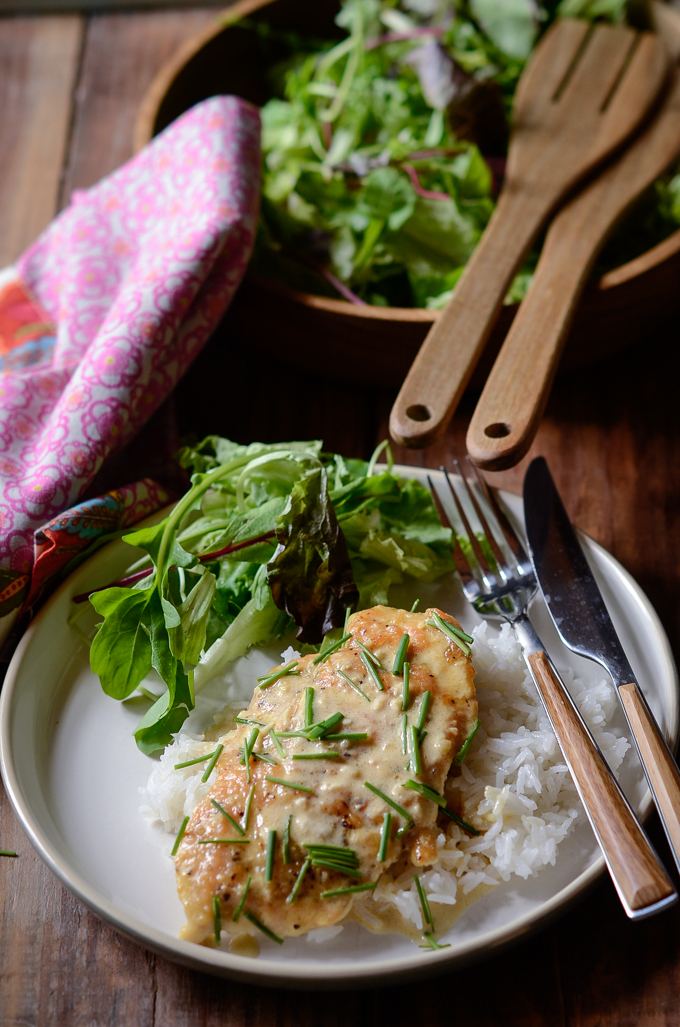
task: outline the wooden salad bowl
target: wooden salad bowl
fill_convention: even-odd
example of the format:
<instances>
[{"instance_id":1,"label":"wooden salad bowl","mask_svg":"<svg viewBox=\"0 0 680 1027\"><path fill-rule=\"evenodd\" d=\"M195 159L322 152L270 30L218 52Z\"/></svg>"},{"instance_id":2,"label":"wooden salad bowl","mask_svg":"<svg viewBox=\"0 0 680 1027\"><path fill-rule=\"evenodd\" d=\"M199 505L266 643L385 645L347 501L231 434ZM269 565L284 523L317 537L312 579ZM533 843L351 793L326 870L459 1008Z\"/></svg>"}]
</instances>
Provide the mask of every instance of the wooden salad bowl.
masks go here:
<instances>
[{"instance_id":1,"label":"wooden salad bowl","mask_svg":"<svg viewBox=\"0 0 680 1027\"><path fill-rule=\"evenodd\" d=\"M228 314L232 329L247 331L248 343L265 355L340 380L362 380L367 384L399 388L428 330L440 313L423 309L361 306L339 299L297 291L249 274L240 288ZM260 106L271 97L254 34L234 29L233 23L243 17L319 39L341 36L333 21L340 5L336 0L243 0L216 15L216 22L185 42L157 74L140 106L135 127L135 152L191 106L215 94L236 94ZM565 372L588 365L642 341L651 340L680 314L680 228L652 249L592 282L583 295L559 367ZM481 388L518 308L504 306L470 385ZM652 0L654 26L666 37L676 58L680 52L680 15L668 5Z\"/></svg>"}]
</instances>

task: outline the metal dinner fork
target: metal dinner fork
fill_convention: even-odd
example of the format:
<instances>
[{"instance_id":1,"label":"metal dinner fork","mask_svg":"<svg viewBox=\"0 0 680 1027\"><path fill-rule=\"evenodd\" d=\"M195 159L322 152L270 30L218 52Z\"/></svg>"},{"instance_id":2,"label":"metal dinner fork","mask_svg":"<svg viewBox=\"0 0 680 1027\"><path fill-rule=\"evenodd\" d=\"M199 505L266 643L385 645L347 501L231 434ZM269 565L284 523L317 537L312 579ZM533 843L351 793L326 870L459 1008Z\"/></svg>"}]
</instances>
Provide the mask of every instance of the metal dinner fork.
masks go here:
<instances>
[{"instance_id":1,"label":"metal dinner fork","mask_svg":"<svg viewBox=\"0 0 680 1027\"><path fill-rule=\"evenodd\" d=\"M428 481L443 523L452 529L454 536L453 558L466 598L482 617L508 622L513 628L596 837L624 909L631 919L653 915L677 900L676 893L664 869L532 625L527 611L539 588L531 563L519 538L490 488L468 458L466 474L456 459L453 463L459 483L441 466L449 495L463 528L455 529L430 475ZM472 530L469 513L478 520L481 530Z\"/></svg>"}]
</instances>

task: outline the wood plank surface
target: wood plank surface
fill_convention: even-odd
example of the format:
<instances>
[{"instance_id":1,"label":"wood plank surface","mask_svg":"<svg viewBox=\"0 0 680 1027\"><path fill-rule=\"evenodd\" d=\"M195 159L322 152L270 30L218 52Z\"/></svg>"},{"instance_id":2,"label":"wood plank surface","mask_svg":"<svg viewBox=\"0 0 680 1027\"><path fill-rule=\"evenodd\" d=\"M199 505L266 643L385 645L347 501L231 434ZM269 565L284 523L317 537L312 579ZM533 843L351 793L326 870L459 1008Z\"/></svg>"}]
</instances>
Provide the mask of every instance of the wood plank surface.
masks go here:
<instances>
[{"instance_id":1,"label":"wood plank surface","mask_svg":"<svg viewBox=\"0 0 680 1027\"><path fill-rule=\"evenodd\" d=\"M65 154L68 143L75 78L80 58L84 20L78 15L58 16L5 19L0 23L0 253L0 268L14 261L51 220L56 209Z\"/></svg>"},{"instance_id":2,"label":"wood plank surface","mask_svg":"<svg viewBox=\"0 0 680 1027\"><path fill-rule=\"evenodd\" d=\"M198 7L191 9L104 14L88 19L74 106L73 134L66 164L60 198L60 207L67 206L72 190L91 186L132 156L132 137L134 120L141 100L157 71L185 39L192 36L215 19L216 9Z\"/></svg>"},{"instance_id":3,"label":"wood plank surface","mask_svg":"<svg viewBox=\"0 0 680 1027\"><path fill-rule=\"evenodd\" d=\"M244 986L177 967L114 932L69 894L33 852L0 789L0 848L16 849L18 859L0 858L0 1027L319 1027L451 1027L673 1027L680 1023L680 912L676 910L633 925L625 917L607 879L565 915L533 937L478 964L420 984L324 996ZM680 638L680 417L672 368L678 332L591 369L559 378L531 454L545 454L573 519L607 548L637 577L657 608L676 651ZM0 138L14 143L0 147L0 226L29 222L42 202L43 224L56 206L59 177L65 169L62 202L72 188L88 185L128 156L135 108L158 63L182 36L182 17L191 32L213 14L212 10L95 16L87 23L82 58L77 56L78 19L59 24L70 25L70 67L53 68L54 82L78 81L77 91L62 103L61 137L40 164L42 194L20 193L26 208L20 211L16 191L8 192L8 174L32 141L17 143L20 114L45 104L45 71L35 67L35 39L51 38L57 19L0 21L0 95L4 99ZM222 432L240 441L322 437L329 448L364 458L385 435L394 392L363 388L359 367L354 385L330 382L257 356L250 338L230 328L229 317L177 390L177 404L181 431ZM446 436L425 452L394 450L401 462L437 466L461 451L475 398L467 396ZM519 492L526 462L492 479ZM669 868L671 864L660 828L652 821L652 840ZM43 85L38 89L26 76L31 61ZM31 239L16 237L14 256ZM30 159L22 166L37 174Z\"/></svg>"}]
</instances>

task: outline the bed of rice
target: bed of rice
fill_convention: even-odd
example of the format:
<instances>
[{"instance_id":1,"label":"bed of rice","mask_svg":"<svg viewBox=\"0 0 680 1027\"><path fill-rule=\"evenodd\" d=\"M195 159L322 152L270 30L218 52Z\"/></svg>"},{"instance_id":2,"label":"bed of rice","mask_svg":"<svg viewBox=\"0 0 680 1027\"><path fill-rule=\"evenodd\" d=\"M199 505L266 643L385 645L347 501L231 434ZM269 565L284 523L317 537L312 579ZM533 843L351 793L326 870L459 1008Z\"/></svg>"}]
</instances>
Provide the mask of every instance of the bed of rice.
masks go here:
<instances>
[{"instance_id":1,"label":"bed of rice","mask_svg":"<svg viewBox=\"0 0 680 1027\"><path fill-rule=\"evenodd\" d=\"M447 794L457 805L461 800L465 819L483 832L479 837L470 837L453 824L438 838L439 862L420 877L431 903L452 905L481 885L495 886L515 875L525 879L535 875L543 866L555 863L559 846L579 819L585 818L578 796L512 630L505 624L498 630L482 623L474 631L473 659L481 725L459 772L448 777ZM201 735L184 733L165 750L142 792L141 813L152 821L160 821L167 832L175 836L185 815L190 815L212 785L201 781L204 765L175 770L173 766L212 751L215 743ZM584 683L568 672L562 675L611 768L617 772L630 745L625 737L606 729L617 703L614 690L606 680ZM423 919L412 872L394 881L387 873L362 905L367 914L372 900L393 902L403 917L421 931ZM341 926L309 932L308 940L319 942L336 936ZM244 700L233 705L242 709L249 704Z\"/></svg>"}]
</instances>

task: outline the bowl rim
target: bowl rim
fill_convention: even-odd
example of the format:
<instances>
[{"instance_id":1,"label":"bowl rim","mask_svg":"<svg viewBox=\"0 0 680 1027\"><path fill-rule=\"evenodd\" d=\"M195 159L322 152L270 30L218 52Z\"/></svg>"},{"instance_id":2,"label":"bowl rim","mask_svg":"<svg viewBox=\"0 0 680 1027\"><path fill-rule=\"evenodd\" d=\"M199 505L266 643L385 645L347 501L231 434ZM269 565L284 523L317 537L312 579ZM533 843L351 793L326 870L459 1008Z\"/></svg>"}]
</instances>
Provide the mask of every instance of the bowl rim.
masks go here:
<instances>
[{"instance_id":1,"label":"bowl rim","mask_svg":"<svg viewBox=\"0 0 680 1027\"><path fill-rule=\"evenodd\" d=\"M278 0L239 0L235 4L218 12L213 22L184 41L158 71L143 97L139 107L133 130L133 153L137 153L154 137L156 121L161 104L178 75L186 66L208 43L227 30L237 21L269 6ZM418 308L384 307L359 304L293 289L289 287L249 273L248 280L267 291L312 308L347 317L383 321L434 323L442 312ZM623 286L653 270L680 253L680 228L649 250L603 275L595 285L595 291L600 293ZM511 311L516 310L520 304L512 304L507 308Z\"/></svg>"}]
</instances>

